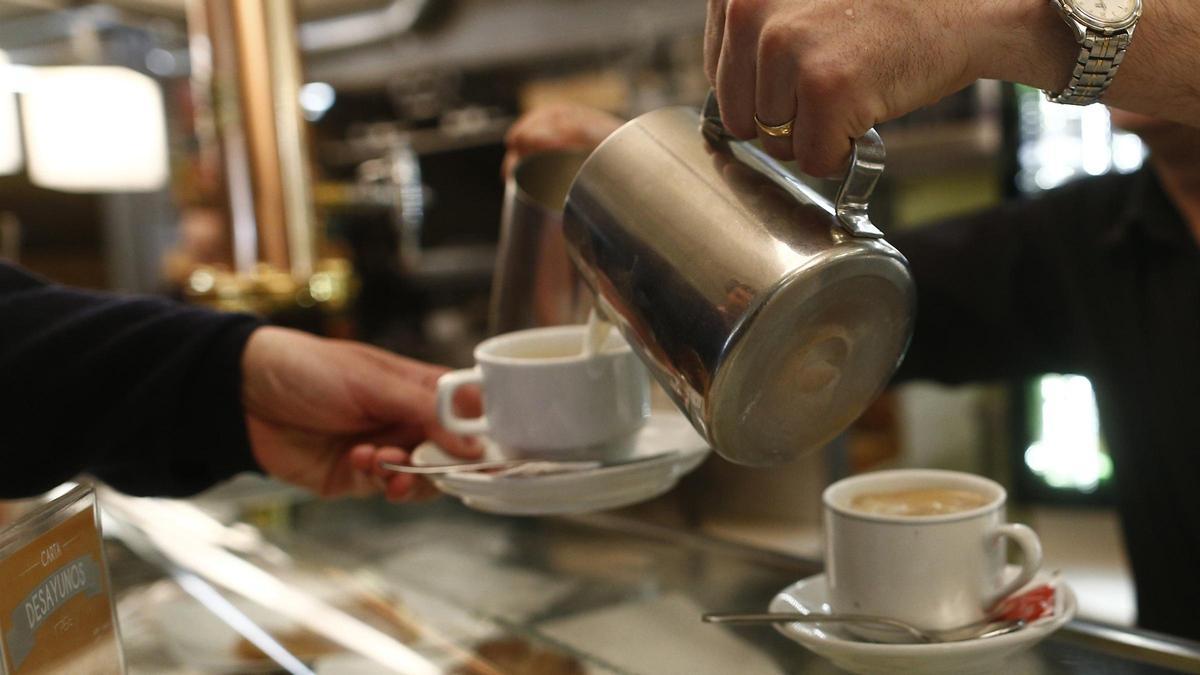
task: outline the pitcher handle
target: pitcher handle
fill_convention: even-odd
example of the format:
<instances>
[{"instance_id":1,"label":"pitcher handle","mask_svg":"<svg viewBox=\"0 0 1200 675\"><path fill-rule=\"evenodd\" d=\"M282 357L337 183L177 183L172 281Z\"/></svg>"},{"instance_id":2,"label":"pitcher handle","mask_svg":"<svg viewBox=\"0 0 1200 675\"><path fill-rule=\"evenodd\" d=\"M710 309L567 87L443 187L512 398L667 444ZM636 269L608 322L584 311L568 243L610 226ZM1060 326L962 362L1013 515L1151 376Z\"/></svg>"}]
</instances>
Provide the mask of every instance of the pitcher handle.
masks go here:
<instances>
[{"instance_id":1,"label":"pitcher handle","mask_svg":"<svg viewBox=\"0 0 1200 675\"><path fill-rule=\"evenodd\" d=\"M885 167L886 151L880 135L872 128L860 138L853 140L851 161L835 198L834 213L839 224L844 230L853 236L872 239L883 238L884 234L869 219L869 201ZM702 112L701 130L710 141L721 142L736 140L725 128L722 121L715 91L710 90ZM788 173L781 165L771 160L773 171Z\"/></svg>"}]
</instances>

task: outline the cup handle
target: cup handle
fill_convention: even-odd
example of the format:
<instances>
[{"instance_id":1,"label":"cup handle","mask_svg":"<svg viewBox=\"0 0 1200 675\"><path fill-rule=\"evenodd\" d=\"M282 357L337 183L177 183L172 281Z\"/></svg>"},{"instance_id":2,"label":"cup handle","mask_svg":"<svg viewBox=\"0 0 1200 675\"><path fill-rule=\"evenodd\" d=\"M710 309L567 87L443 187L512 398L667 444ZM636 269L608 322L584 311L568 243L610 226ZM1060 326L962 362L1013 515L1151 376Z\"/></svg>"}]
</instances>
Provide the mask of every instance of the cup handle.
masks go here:
<instances>
[{"instance_id":1,"label":"cup handle","mask_svg":"<svg viewBox=\"0 0 1200 675\"><path fill-rule=\"evenodd\" d=\"M1026 525L1009 523L1002 525L996 529L994 536L998 538L1006 538L1014 542L1022 552L1022 569L1016 578L988 598L985 607L990 608L1020 589L1032 580L1042 565L1043 551L1039 538L1033 530Z\"/></svg>"},{"instance_id":2,"label":"cup handle","mask_svg":"<svg viewBox=\"0 0 1200 675\"><path fill-rule=\"evenodd\" d=\"M486 433L488 429L486 415L475 418L463 418L454 413L454 396L457 390L463 386L471 384L480 384L482 380L482 374L478 367L470 369L458 370L442 375L437 382L437 410L439 421L447 430L457 434L472 435L480 435Z\"/></svg>"}]
</instances>

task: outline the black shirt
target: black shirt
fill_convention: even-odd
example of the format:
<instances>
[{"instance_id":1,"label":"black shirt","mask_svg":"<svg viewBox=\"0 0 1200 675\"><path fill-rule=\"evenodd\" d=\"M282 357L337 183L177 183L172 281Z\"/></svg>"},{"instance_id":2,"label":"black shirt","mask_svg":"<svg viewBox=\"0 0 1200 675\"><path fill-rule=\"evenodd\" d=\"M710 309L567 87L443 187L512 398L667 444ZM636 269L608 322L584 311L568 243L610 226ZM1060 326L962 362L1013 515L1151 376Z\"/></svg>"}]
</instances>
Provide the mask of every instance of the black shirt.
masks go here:
<instances>
[{"instance_id":1,"label":"black shirt","mask_svg":"<svg viewBox=\"0 0 1200 675\"><path fill-rule=\"evenodd\" d=\"M913 342L898 377L931 379L952 383L1034 375L1051 372L1084 374L1093 381L1103 432L1113 456L1118 507L1136 586L1139 623L1144 627L1200 639L1200 248L1150 170L1136 174L1092 179L975 216L888 237L909 259L918 289L918 313Z\"/></svg>"},{"instance_id":2,"label":"black shirt","mask_svg":"<svg viewBox=\"0 0 1200 675\"><path fill-rule=\"evenodd\" d=\"M91 293L49 284L15 267L0 264L0 499L40 494L86 470L125 492L142 495L184 495L196 492L241 471L257 469L249 448L241 402L241 355L247 339L260 322L244 315L222 314L160 300Z\"/></svg>"}]
</instances>

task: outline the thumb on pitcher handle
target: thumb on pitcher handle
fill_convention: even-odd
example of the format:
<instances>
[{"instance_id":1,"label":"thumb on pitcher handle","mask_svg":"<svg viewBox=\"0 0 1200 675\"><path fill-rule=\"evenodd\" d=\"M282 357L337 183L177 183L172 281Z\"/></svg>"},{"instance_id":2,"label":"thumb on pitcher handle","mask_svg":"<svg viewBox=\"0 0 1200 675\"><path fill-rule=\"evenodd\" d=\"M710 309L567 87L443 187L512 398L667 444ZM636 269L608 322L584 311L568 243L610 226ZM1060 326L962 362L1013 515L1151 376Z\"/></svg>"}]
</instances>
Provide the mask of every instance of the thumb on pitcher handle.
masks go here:
<instances>
[{"instance_id":1,"label":"thumb on pitcher handle","mask_svg":"<svg viewBox=\"0 0 1200 675\"><path fill-rule=\"evenodd\" d=\"M1037 534L1026 525L1009 523L1002 525L996 529L994 536L998 538L1005 538L1015 543L1022 553L1021 571L1017 576L998 591L988 598L986 605L988 609L1018 591L1032 580L1042 565L1043 557L1043 549Z\"/></svg>"},{"instance_id":2,"label":"thumb on pitcher handle","mask_svg":"<svg viewBox=\"0 0 1200 675\"><path fill-rule=\"evenodd\" d=\"M439 421L444 428L451 432L464 435L480 435L487 432L488 426L485 414L475 418L466 418L458 416L454 410L454 397L457 390L464 386L472 384L480 384L482 380L482 374L478 368L472 368L450 372L443 375L437 380L437 412Z\"/></svg>"}]
</instances>

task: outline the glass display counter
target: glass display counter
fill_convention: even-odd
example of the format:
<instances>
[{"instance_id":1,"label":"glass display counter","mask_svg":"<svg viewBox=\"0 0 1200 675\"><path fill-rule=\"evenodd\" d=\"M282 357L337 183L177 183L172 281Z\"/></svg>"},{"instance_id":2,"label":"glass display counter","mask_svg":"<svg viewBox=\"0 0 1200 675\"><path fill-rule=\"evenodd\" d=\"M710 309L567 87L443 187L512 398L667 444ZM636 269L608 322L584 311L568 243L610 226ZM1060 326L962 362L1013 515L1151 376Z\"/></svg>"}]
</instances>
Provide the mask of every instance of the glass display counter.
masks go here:
<instances>
[{"instance_id":1,"label":"glass display counter","mask_svg":"<svg viewBox=\"0 0 1200 675\"><path fill-rule=\"evenodd\" d=\"M316 597L408 647L434 673L528 673L711 674L839 673L835 667L767 627L720 628L699 621L705 611L760 610L785 585L820 571L820 563L721 541L612 514L562 518L500 518L469 511L449 499L428 505L400 507L377 501L298 502L242 515L262 525L263 540L247 539L240 555L300 592ZM280 672L278 666L155 567L114 542L110 556L130 673ZM1200 644L1077 620L1029 652L1014 658L1005 671L1012 674L1200 672ZM310 669L323 675L385 672L378 664L280 616L277 608L258 606L228 594L242 616L265 629Z\"/></svg>"}]
</instances>

